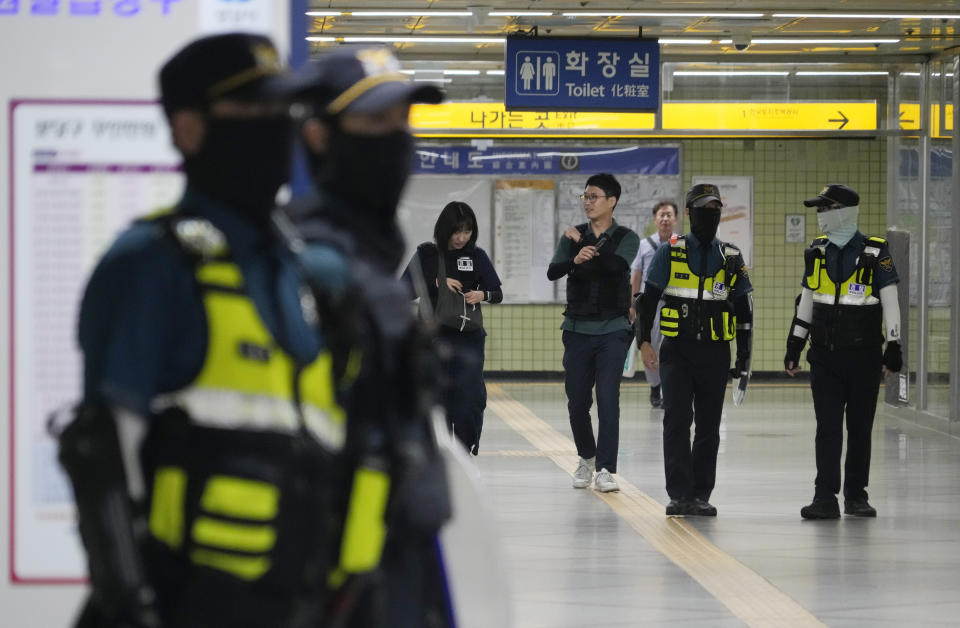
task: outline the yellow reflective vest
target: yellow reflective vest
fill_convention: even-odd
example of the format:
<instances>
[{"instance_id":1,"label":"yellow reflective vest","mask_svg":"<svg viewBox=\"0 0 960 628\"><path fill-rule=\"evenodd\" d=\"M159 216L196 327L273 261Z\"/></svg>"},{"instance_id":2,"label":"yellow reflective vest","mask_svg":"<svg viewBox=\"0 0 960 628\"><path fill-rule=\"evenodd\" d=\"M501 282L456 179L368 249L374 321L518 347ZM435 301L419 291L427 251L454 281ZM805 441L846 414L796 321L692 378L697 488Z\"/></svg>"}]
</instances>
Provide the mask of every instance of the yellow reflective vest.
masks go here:
<instances>
[{"instance_id":1,"label":"yellow reflective vest","mask_svg":"<svg viewBox=\"0 0 960 628\"><path fill-rule=\"evenodd\" d=\"M813 312L810 334L811 345L831 350L881 346L883 341L882 330L882 307L873 287L876 267L881 250L886 244L885 239L871 236L866 238L853 271L849 276L836 282L829 276L826 266L826 248L829 241L825 236L820 236L812 242L806 253L805 285L813 291Z\"/></svg>"},{"instance_id":2,"label":"yellow reflective vest","mask_svg":"<svg viewBox=\"0 0 960 628\"><path fill-rule=\"evenodd\" d=\"M694 272L688 264L685 238L681 236L670 243L670 266L668 282L662 294L663 305L660 310L661 332L664 336L721 342L733 340L736 335L736 320L731 298L737 279L737 261L740 257L740 250L731 244L721 243L721 249L726 261L713 276L701 277Z\"/></svg>"},{"instance_id":3,"label":"yellow reflective vest","mask_svg":"<svg viewBox=\"0 0 960 628\"><path fill-rule=\"evenodd\" d=\"M335 397L331 354L323 350L310 364L299 364L278 345L262 320L252 299L246 292L240 267L224 252L195 261L195 277L201 293L208 331L207 351L199 375L186 388L156 397L152 406L156 415L144 454L149 488L148 526L151 539L195 567L214 570L242 581L286 581L303 573L302 562L319 556L326 564L316 566L341 575L369 571L378 565L386 532L384 520L391 481L385 470L360 467L347 474L337 469L347 433L346 416Z\"/></svg>"}]
</instances>

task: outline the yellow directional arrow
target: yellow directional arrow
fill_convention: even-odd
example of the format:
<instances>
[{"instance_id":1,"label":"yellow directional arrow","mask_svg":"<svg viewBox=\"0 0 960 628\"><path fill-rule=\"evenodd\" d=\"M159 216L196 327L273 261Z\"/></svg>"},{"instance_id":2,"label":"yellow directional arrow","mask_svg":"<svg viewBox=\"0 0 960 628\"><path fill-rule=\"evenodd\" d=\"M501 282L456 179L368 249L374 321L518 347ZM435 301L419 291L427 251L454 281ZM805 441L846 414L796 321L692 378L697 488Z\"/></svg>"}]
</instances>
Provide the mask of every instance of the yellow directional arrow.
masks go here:
<instances>
[{"instance_id":1,"label":"yellow directional arrow","mask_svg":"<svg viewBox=\"0 0 960 628\"><path fill-rule=\"evenodd\" d=\"M876 130L876 102L830 102L820 103L790 102L705 102L701 103L663 103L663 129L746 130L773 130L794 131Z\"/></svg>"},{"instance_id":2,"label":"yellow directional arrow","mask_svg":"<svg viewBox=\"0 0 960 628\"><path fill-rule=\"evenodd\" d=\"M901 103L899 106L899 117L898 115L899 128L905 130L916 130L920 129L920 105L917 103ZM940 104L933 104L931 107L930 119L931 131L931 136L940 139L947 139L952 136L948 134L944 134L940 126ZM948 127L953 124L953 104L947 104L945 111L945 115L946 123Z\"/></svg>"},{"instance_id":3,"label":"yellow directional arrow","mask_svg":"<svg viewBox=\"0 0 960 628\"><path fill-rule=\"evenodd\" d=\"M875 102L840 101L836 102L752 102L746 103L724 102L667 102L661 107L664 136L671 131L743 131L746 136L752 131L868 131L877 129L877 107ZM595 131L592 136L603 136L606 131L645 133L654 129L654 114L648 113L506 111L502 103L447 103L438 105L415 105L411 111L411 124L416 134L422 137L469 137L479 131L488 137L535 137L540 130L552 130L552 136L561 138L564 130L577 131L570 136L583 137L583 131Z\"/></svg>"}]
</instances>

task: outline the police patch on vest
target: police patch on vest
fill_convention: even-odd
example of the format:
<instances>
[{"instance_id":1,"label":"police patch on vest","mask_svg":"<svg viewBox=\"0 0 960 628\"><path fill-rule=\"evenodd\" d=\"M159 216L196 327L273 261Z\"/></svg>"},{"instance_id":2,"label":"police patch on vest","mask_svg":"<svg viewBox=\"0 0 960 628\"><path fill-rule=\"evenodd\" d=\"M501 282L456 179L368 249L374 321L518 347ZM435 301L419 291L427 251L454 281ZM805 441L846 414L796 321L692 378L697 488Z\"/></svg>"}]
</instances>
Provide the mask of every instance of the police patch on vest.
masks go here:
<instances>
[{"instance_id":1,"label":"police patch on vest","mask_svg":"<svg viewBox=\"0 0 960 628\"><path fill-rule=\"evenodd\" d=\"M715 282L713 285L712 291L714 295L719 298L726 298L727 294L727 286L722 282Z\"/></svg>"},{"instance_id":2,"label":"police patch on vest","mask_svg":"<svg viewBox=\"0 0 960 628\"><path fill-rule=\"evenodd\" d=\"M866 285L864 284L852 283L848 285L848 296L865 296L866 290Z\"/></svg>"},{"instance_id":3,"label":"police patch on vest","mask_svg":"<svg viewBox=\"0 0 960 628\"><path fill-rule=\"evenodd\" d=\"M690 277L689 273L685 273L677 272L678 273L674 273L675 278L685 280L689 279Z\"/></svg>"},{"instance_id":4,"label":"police patch on vest","mask_svg":"<svg viewBox=\"0 0 960 628\"><path fill-rule=\"evenodd\" d=\"M887 272L893 271L894 266L893 262L892 257L888 256L879 261L878 263L881 269Z\"/></svg>"},{"instance_id":5,"label":"police patch on vest","mask_svg":"<svg viewBox=\"0 0 960 628\"><path fill-rule=\"evenodd\" d=\"M270 358L270 349L268 348L245 341L240 341L238 345L238 351L241 356L254 361L263 362L268 362Z\"/></svg>"},{"instance_id":6,"label":"police patch on vest","mask_svg":"<svg viewBox=\"0 0 960 628\"><path fill-rule=\"evenodd\" d=\"M457 267L458 271L473 271L474 267L472 258L468 257L461 257L457 259Z\"/></svg>"}]
</instances>

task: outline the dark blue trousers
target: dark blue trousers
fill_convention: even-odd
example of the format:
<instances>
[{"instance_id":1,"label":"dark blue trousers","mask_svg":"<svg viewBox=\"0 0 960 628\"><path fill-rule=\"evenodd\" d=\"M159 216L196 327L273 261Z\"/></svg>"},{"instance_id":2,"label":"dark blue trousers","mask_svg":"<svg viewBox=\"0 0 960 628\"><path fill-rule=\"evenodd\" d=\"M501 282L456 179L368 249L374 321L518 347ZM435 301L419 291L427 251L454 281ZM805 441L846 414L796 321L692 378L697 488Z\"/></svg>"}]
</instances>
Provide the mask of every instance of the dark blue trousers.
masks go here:
<instances>
[{"instance_id":1,"label":"dark blue trousers","mask_svg":"<svg viewBox=\"0 0 960 628\"><path fill-rule=\"evenodd\" d=\"M728 342L709 342L667 337L663 341L660 352L660 365L664 408L663 437L666 489L670 499L709 499L715 485L717 458L720 440L719 429L730 364L730 348ZM692 446L690 439L690 426L696 421Z\"/></svg>"},{"instance_id":2,"label":"dark blue trousers","mask_svg":"<svg viewBox=\"0 0 960 628\"><path fill-rule=\"evenodd\" d=\"M810 365L810 379L817 425L815 444L817 474L815 482L815 498L827 498L835 496L841 489L841 460L844 422L847 430L847 448L844 466L843 494L846 499L866 499L871 455L871 436L881 377L881 352L879 347L861 350L831 351L813 346L806 355Z\"/></svg>"},{"instance_id":3,"label":"dark blue trousers","mask_svg":"<svg viewBox=\"0 0 960 628\"><path fill-rule=\"evenodd\" d=\"M439 332L441 338L448 343L452 349L452 354L446 370L449 384L445 388L442 401L446 412L447 424L459 441L473 454L477 455L487 397L483 372L485 353L485 335L484 331L464 332L443 328Z\"/></svg>"},{"instance_id":4,"label":"dark blue trousers","mask_svg":"<svg viewBox=\"0 0 960 628\"><path fill-rule=\"evenodd\" d=\"M565 389L568 400L569 419L578 455L586 459L596 457L596 470L605 469L612 473L616 473L619 435L619 393L623 367L629 345L633 337L631 332L625 330L602 335L589 335L563 330L562 337L564 348L563 365L565 372ZM598 433L595 441L591 420L592 393L595 388L596 393L598 421Z\"/></svg>"}]
</instances>

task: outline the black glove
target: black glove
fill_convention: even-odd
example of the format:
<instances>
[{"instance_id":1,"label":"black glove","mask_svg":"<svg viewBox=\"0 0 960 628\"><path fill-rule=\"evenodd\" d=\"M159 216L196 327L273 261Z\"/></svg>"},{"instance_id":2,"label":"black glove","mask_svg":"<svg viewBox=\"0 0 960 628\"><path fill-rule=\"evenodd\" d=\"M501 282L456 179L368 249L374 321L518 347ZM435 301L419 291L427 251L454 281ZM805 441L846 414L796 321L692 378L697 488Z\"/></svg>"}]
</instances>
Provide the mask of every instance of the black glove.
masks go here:
<instances>
[{"instance_id":1,"label":"black glove","mask_svg":"<svg viewBox=\"0 0 960 628\"><path fill-rule=\"evenodd\" d=\"M801 354L806 343L806 339L791 335L787 338L787 344L786 353L784 359L784 366L789 371L791 362L794 368L799 366Z\"/></svg>"},{"instance_id":2,"label":"black glove","mask_svg":"<svg viewBox=\"0 0 960 628\"><path fill-rule=\"evenodd\" d=\"M734 363L734 367L730 369L730 374L731 378L736 379L745 376L749 370L749 357L742 356L738 354Z\"/></svg>"},{"instance_id":3,"label":"black glove","mask_svg":"<svg viewBox=\"0 0 960 628\"><path fill-rule=\"evenodd\" d=\"M889 372L899 372L903 365L902 352L900 343L897 341L888 341L882 359L882 363Z\"/></svg>"}]
</instances>

